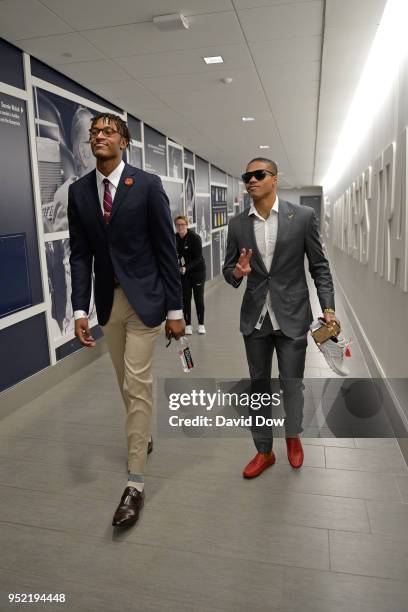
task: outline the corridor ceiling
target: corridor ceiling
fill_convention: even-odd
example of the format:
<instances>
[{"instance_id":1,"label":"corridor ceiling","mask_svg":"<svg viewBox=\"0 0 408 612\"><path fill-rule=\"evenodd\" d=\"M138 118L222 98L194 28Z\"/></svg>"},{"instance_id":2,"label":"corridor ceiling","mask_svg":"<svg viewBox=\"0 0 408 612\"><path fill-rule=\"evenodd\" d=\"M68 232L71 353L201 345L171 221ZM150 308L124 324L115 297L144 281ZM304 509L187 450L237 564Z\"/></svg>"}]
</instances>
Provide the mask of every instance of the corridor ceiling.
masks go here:
<instances>
[{"instance_id":1,"label":"corridor ceiling","mask_svg":"<svg viewBox=\"0 0 408 612\"><path fill-rule=\"evenodd\" d=\"M235 176L239 176L250 158L263 155L278 161L282 188L320 185L329 166L339 134L385 6L385 0L114 0L0 0L0 36L109 100ZM153 16L180 12L189 19L190 29L166 32L160 31L152 22ZM203 56L223 56L224 63L205 65ZM255 116L255 121L242 123L241 116ZM269 150L260 150L258 145L269 145ZM233 81L227 85L221 81L230 77Z\"/></svg>"}]
</instances>

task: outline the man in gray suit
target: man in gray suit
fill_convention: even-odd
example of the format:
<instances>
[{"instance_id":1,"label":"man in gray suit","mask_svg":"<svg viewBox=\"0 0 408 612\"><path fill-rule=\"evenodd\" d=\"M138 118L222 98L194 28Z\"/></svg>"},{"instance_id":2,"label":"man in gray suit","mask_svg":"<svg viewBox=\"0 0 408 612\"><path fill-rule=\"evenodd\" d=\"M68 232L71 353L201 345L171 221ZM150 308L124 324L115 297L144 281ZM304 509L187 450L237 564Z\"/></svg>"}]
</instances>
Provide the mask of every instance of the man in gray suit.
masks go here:
<instances>
[{"instance_id":1,"label":"man in gray suit","mask_svg":"<svg viewBox=\"0 0 408 612\"><path fill-rule=\"evenodd\" d=\"M302 430L303 402L303 378L309 325L313 319L305 273L304 258L306 254L326 323L335 318L333 280L319 239L318 224L313 209L284 201L277 197L278 170L274 161L264 158L256 158L250 161L242 177L253 202L250 208L230 220L228 231L227 248L223 272L226 281L236 288L240 286L243 277L247 277L247 284L242 303L240 321L240 330L243 335L252 386L253 390L264 391L270 383L273 351L277 353L280 384L286 416L285 425L288 459L293 467L300 468L303 462L303 451L299 435ZM257 453L244 470L243 475L247 478L256 477L275 462L271 428L253 427L252 431Z\"/></svg>"}]
</instances>

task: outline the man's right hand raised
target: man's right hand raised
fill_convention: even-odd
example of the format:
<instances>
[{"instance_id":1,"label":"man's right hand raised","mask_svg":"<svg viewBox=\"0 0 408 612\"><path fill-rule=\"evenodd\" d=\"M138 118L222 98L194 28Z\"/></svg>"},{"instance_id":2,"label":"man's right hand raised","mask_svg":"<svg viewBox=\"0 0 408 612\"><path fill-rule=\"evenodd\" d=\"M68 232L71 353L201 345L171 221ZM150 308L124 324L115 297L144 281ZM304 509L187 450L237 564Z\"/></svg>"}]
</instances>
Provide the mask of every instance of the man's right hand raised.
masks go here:
<instances>
[{"instance_id":1,"label":"man's right hand raised","mask_svg":"<svg viewBox=\"0 0 408 612\"><path fill-rule=\"evenodd\" d=\"M75 321L75 335L83 346L90 347L95 347L96 343L90 332L89 326L89 322L87 318L80 318Z\"/></svg>"},{"instance_id":2,"label":"man's right hand raised","mask_svg":"<svg viewBox=\"0 0 408 612\"><path fill-rule=\"evenodd\" d=\"M250 274L251 268L249 263L252 255L252 249L248 249L242 248L239 259L234 269L233 274L236 279L239 279Z\"/></svg>"}]
</instances>

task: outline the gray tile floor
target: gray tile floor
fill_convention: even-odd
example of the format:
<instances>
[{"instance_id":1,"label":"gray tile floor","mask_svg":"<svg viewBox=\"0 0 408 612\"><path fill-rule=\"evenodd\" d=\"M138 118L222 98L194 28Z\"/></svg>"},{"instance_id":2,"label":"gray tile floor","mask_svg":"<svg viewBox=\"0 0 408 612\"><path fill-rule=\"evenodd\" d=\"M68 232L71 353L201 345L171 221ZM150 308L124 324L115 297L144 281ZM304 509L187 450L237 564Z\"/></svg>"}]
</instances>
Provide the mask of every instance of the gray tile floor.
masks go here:
<instances>
[{"instance_id":1,"label":"gray tile floor","mask_svg":"<svg viewBox=\"0 0 408 612\"><path fill-rule=\"evenodd\" d=\"M157 416L155 420L155 449L148 461L145 509L138 525L127 533L114 534L109 522L125 483L124 415L109 359L106 355L0 422L0 610L28 610L29 604L8 606L7 593L66 593L67 603L35 605L36 610L69 610L80 612L136 610L146 612L206 611L353 612L407 612L408 606L408 472L396 441L361 438L335 438L328 428L327 437L304 438L305 460L302 470L293 471L286 460L284 440L275 439L277 463L257 480L244 481L240 471L253 454L253 442L247 433L235 438L186 437L174 439L157 434ZM238 378L248 376L243 345L238 329L240 293L221 283L206 293L208 335L191 337L192 351L197 367L194 377ZM163 336L158 342L155 359L155 378L183 377L174 345L165 350ZM313 344L308 347L306 377L333 376ZM369 377L361 348L354 343L350 365L353 377ZM353 330L338 299L337 311L346 333L353 336Z\"/></svg>"}]
</instances>

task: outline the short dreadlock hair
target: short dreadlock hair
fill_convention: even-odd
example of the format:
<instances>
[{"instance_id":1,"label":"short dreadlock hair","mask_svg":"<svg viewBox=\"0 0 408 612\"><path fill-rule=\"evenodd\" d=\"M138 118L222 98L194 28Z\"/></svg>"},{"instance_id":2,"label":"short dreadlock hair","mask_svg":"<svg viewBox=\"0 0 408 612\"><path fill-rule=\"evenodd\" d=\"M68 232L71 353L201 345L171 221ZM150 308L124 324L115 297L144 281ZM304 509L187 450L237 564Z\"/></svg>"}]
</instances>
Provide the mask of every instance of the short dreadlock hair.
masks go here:
<instances>
[{"instance_id":1,"label":"short dreadlock hair","mask_svg":"<svg viewBox=\"0 0 408 612\"><path fill-rule=\"evenodd\" d=\"M110 113L102 113L104 112L96 114L98 115L93 116L91 123L91 129L95 126L96 122L100 119L104 119L109 125L112 121L116 126L117 130L122 137L127 141L127 147L129 147L131 136L127 123L118 115Z\"/></svg>"}]
</instances>

